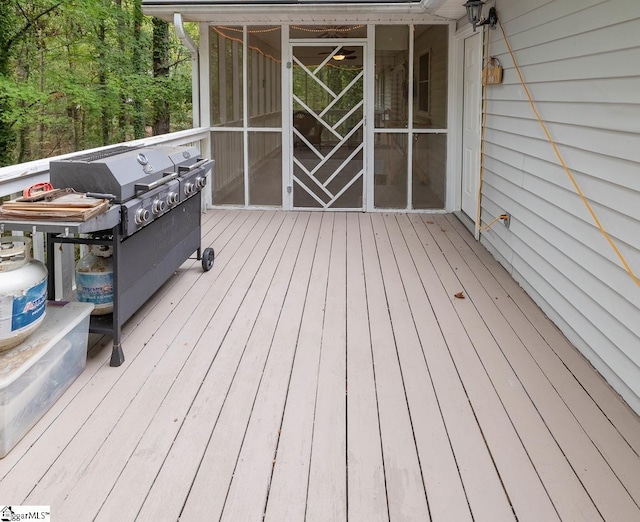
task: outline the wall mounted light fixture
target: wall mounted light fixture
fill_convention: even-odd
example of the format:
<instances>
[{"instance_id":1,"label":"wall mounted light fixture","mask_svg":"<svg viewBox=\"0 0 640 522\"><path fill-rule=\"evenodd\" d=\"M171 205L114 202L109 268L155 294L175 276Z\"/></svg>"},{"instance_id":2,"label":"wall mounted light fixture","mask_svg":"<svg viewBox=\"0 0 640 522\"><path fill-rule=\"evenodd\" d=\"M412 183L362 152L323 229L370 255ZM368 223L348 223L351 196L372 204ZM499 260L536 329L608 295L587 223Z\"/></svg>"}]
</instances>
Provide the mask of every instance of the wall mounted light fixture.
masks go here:
<instances>
[{"instance_id":1,"label":"wall mounted light fixture","mask_svg":"<svg viewBox=\"0 0 640 522\"><path fill-rule=\"evenodd\" d=\"M482 6L486 3L481 0L469 0L464 4L463 4L466 9L469 22L473 25L474 33L478 26L487 25L492 29L496 26L498 19L495 7L491 7L486 18L482 19Z\"/></svg>"}]
</instances>

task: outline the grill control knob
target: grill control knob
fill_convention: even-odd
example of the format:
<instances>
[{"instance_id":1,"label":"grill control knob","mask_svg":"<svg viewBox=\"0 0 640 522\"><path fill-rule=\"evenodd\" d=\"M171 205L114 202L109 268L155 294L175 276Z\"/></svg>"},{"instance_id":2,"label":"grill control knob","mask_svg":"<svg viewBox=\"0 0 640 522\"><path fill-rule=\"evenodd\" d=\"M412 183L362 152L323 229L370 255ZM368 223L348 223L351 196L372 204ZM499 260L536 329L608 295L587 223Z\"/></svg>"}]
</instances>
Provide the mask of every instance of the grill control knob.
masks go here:
<instances>
[{"instance_id":1,"label":"grill control knob","mask_svg":"<svg viewBox=\"0 0 640 522\"><path fill-rule=\"evenodd\" d=\"M194 193L196 189L195 185L193 183L189 182L187 182L184 189L185 195L190 195Z\"/></svg>"},{"instance_id":2,"label":"grill control knob","mask_svg":"<svg viewBox=\"0 0 640 522\"><path fill-rule=\"evenodd\" d=\"M150 213L147 209L143 208L139 208L135 213L135 215L134 220L137 225L141 225L148 221L150 217Z\"/></svg>"},{"instance_id":3,"label":"grill control knob","mask_svg":"<svg viewBox=\"0 0 640 522\"><path fill-rule=\"evenodd\" d=\"M169 192L167 199L169 205L174 205L178 203L179 201L179 194L175 192Z\"/></svg>"},{"instance_id":4,"label":"grill control knob","mask_svg":"<svg viewBox=\"0 0 640 522\"><path fill-rule=\"evenodd\" d=\"M162 212L166 209L166 205L165 201L160 199L155 199L152 205L152 211L154 214L158 214Z\"/></svg>"},{"instance_id":5,"label":"grill control knob","mask_svg":"<svg viewBox=\"0 0 640 522\"><path fill-rule=\"evenodd\" d=\"M206 177L197 177L195 182L197 187L200 188L200 189L205 187L207 182Z\"/></svg>"}]
</instances>

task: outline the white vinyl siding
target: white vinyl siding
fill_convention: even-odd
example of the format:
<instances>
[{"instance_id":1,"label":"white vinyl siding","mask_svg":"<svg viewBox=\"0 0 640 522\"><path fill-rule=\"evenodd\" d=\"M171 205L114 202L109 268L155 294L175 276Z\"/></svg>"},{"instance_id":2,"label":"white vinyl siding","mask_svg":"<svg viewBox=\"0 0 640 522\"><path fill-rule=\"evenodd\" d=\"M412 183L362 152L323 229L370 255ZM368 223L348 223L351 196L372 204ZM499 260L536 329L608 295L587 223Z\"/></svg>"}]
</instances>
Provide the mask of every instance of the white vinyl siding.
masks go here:
<instances>
[{"instance_id":1,"label":"white vinyl siding","mask_svg":"<svg viewBox=\"0 0 640 522\"><path fill-rule=\"evenodd\" d=\"M635 410L640 413L640 288L631 279L593 221L557 159L528 102L499 29L491 31L490 55L498 58L504 67L504 84L487 87L488 99L482 214L483 225L505 211L512 215L509 229L499 223L483 234L481 239L562 330ZM640 2L636 0L497 0L496 8L536 105L559 149L597 215L638 276L640 272Z\"/></svg>"}]
</instances>

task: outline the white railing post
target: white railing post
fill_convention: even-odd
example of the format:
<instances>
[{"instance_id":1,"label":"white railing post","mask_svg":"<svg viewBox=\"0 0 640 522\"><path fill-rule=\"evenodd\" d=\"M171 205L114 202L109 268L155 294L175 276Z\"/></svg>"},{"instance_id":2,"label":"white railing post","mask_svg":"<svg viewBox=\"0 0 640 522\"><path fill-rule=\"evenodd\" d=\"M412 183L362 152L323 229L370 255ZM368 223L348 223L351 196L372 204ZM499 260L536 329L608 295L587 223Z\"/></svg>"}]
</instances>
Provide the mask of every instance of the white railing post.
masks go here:
<instances>
[{"instance_id":1,"label":"white railing post","mask_svg":"<svg viewBox=\"0 0 640 522\"><path fill-rule=\"evenodd\" d=\"M215 177L214 172L216 166L214 163L212 170L207 173L207 182L206 189L202 191L202 210L210 209L213 205L213 185ZM212 157L211 137L211 133L209 132L206 137L201 139L199 148L203 157L210 158Z\"/></svg>"},{"instance_id":2,"label":"white railing post","mask_svg":"<svg viewBox=\"0 0 640 522\"><path fill-rule=\"evenodd\" d=\"M43 262L45 261L45 253L44 238L44 234L36 231L34 226L34 230L32 232L32 238L33 256L34 258Z\"/></svg>"}]
</instances>

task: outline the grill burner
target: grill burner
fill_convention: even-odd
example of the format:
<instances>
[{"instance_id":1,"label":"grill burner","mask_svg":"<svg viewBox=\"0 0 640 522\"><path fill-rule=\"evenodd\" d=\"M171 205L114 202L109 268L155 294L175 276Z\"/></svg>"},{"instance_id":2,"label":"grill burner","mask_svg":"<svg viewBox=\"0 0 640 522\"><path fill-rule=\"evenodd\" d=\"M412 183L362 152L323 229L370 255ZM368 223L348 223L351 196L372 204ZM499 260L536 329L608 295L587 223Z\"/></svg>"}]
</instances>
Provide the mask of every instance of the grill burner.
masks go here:
<instances>
[{"instance_id":1,"label":"grill burner","mask_svg":"<svg viewBox=\"0 0 640 522\"><path fill-rule=\"evenodd\" d=\"M112 205L107 215L115 214L119 217L112 223L102 216L98 216L93 220L106 219L109 224L103 229L91 228L90 221L85 225L94 232L90 239L71 237L67 234L47 233L47 263L52 274L55 243L75 243L108 245L113 247L114 297L113 314L104 316L92 316L90 332L113 334L112 366L119 366L125 360L119 339L121 327L154 292L195 252L205 272L211 268L214 258L214 251L210 247L201 252L201 230L200 226L201 204L200 191L206 186L206 177L214 162L199 157L199 151L193 147L135 147L119 146L108 150L76 156L67 160L53 161L50 165L50 181L55 188L72 188L79 192L98 194L111 200ZM53 297L55 290L55 282L50 277L48 292Z\"/></svg>"}]
</instances>

